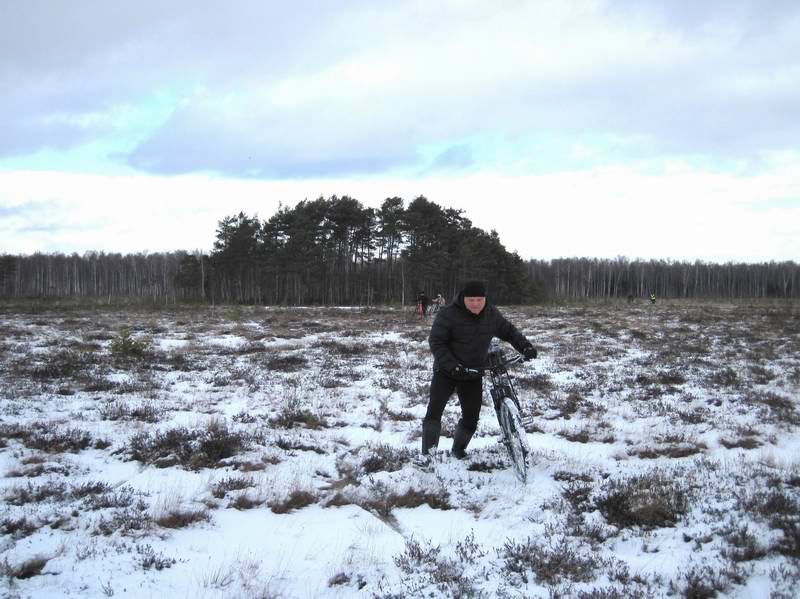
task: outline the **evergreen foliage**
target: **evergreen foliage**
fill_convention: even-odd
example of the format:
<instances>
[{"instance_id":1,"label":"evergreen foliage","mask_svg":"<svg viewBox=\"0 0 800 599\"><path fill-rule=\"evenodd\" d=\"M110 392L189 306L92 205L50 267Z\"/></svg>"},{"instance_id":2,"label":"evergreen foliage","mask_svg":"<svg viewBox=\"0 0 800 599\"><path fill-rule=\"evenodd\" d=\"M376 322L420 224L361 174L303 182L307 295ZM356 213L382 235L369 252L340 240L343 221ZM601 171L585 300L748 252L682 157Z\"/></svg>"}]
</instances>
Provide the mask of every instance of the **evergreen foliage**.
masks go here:
<instances>
[{"instance_id":1,"label":"evergreen foliage","mask_svg":"<svg viewBox=\"0 0 800 599\"><path fill-rule=\"evenodd\" d=\"M192 300L219 303L246 303L284 305L364 305L413 303L419 291L452 299L465 279L485 279L492 300L501 304L539 303L550 300L602 298L644 298L654 291L658 298L800 298L800 267L794 262L746 264L617 259L563 258L548 261L533 259L526 261L505 249L496 230L487 232L474 226L461 210L442 207L420 195L408 204L400 197L388 197L378 209L366 207L350 196L303 200L294 207L282 206L266 220L240 212L219 221L211 255L182 252L125 255L90 252L83 255L35 254L28 256L0 255L0 297L52 297L139 298L162 303Z\"/></svg>"},{"instance_id":2,"label":"evergreen foliage","mask_svg":"<svg viewBox=\"0 0 800 599\"><path fill-rule=\"evenodd\" d=\"M300 202L295 208L283 207L263 224L243 213L220 222L212 258L215 271L214 294L222 301L280 304L362 304L410 302L421 289L430 295L441 292L450 298L456 293L462 281L469 278L486 278L495 301L520 303L529 300L525 264L519 256L509 253L502 245L496 232L487 233L472 226L459 210L444 209L423 197L416 198L406 208L401 198L387 198L379 210L365 207L353 197L333 197Z\"/></svg>"}]
</instances>

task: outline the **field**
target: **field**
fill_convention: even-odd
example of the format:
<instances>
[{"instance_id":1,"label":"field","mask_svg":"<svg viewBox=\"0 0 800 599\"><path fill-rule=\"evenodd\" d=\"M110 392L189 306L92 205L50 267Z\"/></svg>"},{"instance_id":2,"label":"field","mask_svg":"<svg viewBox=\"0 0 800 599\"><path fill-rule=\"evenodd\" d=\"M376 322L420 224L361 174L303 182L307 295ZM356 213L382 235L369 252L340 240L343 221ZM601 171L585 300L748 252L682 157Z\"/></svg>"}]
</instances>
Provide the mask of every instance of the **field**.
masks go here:
<instances>
[{"instance_id":1,"label":"field","mask_svg":"<svg viewBox=\"0 0 800 599\"><path fill-rule=\"evenodd\" d=\"M497 438L499 428L487 397L476 436L464 462L448 456L449 437L427 469L415 464L431 366L427 337L430 325L403 309L218 307L86 307L35 303L0 306L0 588L7 597L411 597L793 597L800 581L800 308L792 303L710 303L667 301L653 305L620 303L517 307L502 310L540 349L540 358L514 369L526 416L533 416L528 435L534 462L527 487L517 482ZM454 397L445 413L443 436L450 436L460 412Z\"/></svg>"}]
</instances>

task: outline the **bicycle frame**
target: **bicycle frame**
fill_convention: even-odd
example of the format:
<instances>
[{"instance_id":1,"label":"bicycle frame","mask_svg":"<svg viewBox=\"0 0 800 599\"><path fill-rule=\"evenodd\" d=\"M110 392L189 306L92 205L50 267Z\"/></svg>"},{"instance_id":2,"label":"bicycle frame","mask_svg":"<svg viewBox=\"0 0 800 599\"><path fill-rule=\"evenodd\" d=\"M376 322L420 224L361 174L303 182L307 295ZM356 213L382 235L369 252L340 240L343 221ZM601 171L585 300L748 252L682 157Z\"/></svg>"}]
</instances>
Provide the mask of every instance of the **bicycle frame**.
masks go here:
<instances>
[{"instance_id":1,"label":"bicycle frame","mask_svg":"<svg viewBox=\"0 0 800 599\"><path fill-rule=\"evenodd\" d=\"M519 362L522 356L515 356L508 360L504 360L502 353L498 350L489 353L489 366L486 370L490 375L491 386L490 391L493 401L495 409L498 410L503 399L508 398L514 402L518 410L521 412L521 408L513 382L506 366Z\"/></svg>"},{"instance_id":2,"label":"bicycle frame","mask_svg":"<svg viewBox=\"0 0 800 599\"><path fill-rule=\"evenodd\" d=\"M489 352L489 366L481 369L470 369L476 372L489 372L491 383L490 390L498 420L504 438L503 440L512 462L516 475L524 484L527 480L528 458L530 452L526 441L521 419L521 408L513 381L506 367L523 359L521 355L517 355L509 359L505 359L501 351L497 349Z\"/></svg>"}]
</instances>

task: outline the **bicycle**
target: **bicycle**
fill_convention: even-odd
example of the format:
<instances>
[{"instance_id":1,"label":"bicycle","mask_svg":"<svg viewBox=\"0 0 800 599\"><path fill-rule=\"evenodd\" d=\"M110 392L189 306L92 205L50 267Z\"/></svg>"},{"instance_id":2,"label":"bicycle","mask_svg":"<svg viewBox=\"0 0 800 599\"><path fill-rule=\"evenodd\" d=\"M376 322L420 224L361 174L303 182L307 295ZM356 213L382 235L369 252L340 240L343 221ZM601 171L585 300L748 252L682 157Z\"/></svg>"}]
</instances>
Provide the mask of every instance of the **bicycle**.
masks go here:
<instances>
[{"instance_id":1,"label":"bicycle","mask_svg":"<svg viewBox=\"0 0 800 599\"><path fill-rule=\"evenodd\" d=\"M503 436L503 442L508 452L516 477L524 484L527 480L530 450L527 443L521 415L521 408L513 381L508 371L507 367L523 360L523 356L518 354L510 358L506 359L500 349L495 349L489 352L489 362L487 367L475 369L465 369L470 372L489 372L491 385L490 392Z\"/></svg>"}]
</instances>

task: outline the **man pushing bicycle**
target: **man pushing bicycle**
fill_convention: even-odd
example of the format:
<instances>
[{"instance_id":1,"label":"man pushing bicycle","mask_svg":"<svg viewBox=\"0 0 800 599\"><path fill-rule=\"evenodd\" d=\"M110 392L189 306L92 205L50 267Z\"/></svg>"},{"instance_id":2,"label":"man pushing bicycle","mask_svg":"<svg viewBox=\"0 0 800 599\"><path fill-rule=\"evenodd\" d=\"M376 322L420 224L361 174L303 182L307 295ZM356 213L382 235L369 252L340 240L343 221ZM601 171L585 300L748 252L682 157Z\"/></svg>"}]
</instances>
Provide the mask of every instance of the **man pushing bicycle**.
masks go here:
<instances>
[{"instance_id":1,"label":"man pushing bicycle","mask_svg":"<svg viewBox=\"0 0 800 599\"><path fill-rule=\"evenodd\" d=\"M478 369L485 368L491 341L495 337L508 342L528 360L533 359L538 355L536 349L495 307L487 302L485 284L480 281L470 281L465 284L455 300L437 313L429 337L429 345L434 357L434 371L430 386L430 397L422 427L422 455L428 455L430 448L437 448L441 429L441 419L447 402L455 390L459 399L462 414L453 437L452 454L460 459L465 458L465 451L477 427L482 400L482 375Z\"/></svg>"}]
</instances>

